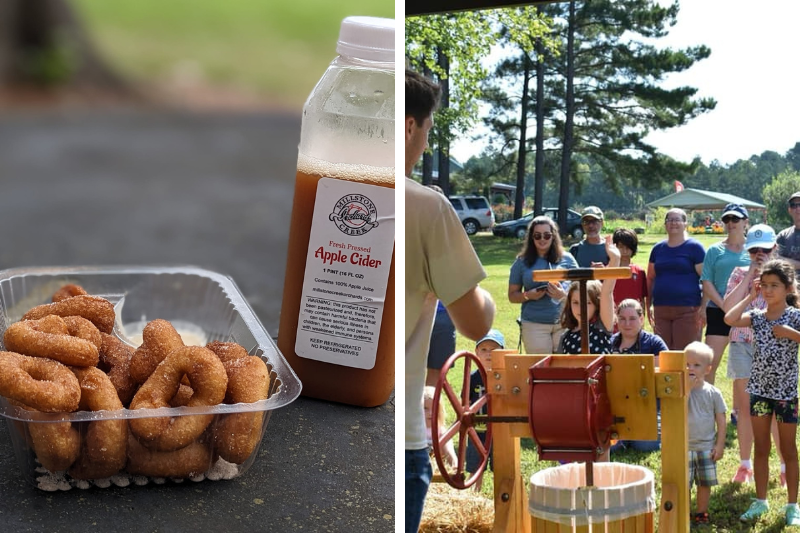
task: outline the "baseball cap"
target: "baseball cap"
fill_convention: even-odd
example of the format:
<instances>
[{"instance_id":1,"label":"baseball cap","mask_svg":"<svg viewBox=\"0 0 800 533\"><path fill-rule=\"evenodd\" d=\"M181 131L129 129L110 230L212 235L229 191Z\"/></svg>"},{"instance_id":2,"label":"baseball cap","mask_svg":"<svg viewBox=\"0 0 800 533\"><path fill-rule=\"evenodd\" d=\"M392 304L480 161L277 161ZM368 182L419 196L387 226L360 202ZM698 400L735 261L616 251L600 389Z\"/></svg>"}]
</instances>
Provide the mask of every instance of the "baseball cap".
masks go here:
<instances>
[{"instance_id":1,"label":"baseball cap","mask_svg":"<svg viewBox=\"0 0 800 533\"><path fill-rule=\"evenodd\" d=\"M476 343L476 347L485 341L491 340L497 343L501 348L505 348L504 338L503 334L499 330L495 329L491 329L487 334Z\"/></svg>"},{"instance_id":2,"label":"baseball cap","mask_svg":"<svg viewBox=\"0 0 800 533\"><path fill-rule=\"evenodd\" d=\"M776 243L776 235L774 229L768 225L764 224L757 224L748 229L745 246L746 249L757 248L773 248Z\"/></svg>"},{"instance_id":3,"label":"baseball cap","mask_svg":"<svg viewBox=\"0 0 800 533\"><path fill-rule=\"evenodd\" d=\"M739 218L748 218L748 214L746 208L740 204L730 203L725 206L721 218L726 216L731 215L735 216Z\"/></svg>"},{"instance_id":4,"label":"baseball cap","mask_svg":"<svg viewBox=\"0 0 800 533\"><path fill-rule=\"evenodd\" d=\"M791 195L791 196L788 201L790 202L795 199L800 198L800 191L798 191Z\"/></svg>"},{"instance_id":5,"label":"baseball cap","mask_svg":"<svg viewBox=\"0 0 800 533\"><path fill-rule=\"evenodd\" d=\"M593 218L601 220L604 218L603 213L601 209L595 206L588 206L583 209L581 216L581 219L588 218Z\"/></svg>"}]
</instances>

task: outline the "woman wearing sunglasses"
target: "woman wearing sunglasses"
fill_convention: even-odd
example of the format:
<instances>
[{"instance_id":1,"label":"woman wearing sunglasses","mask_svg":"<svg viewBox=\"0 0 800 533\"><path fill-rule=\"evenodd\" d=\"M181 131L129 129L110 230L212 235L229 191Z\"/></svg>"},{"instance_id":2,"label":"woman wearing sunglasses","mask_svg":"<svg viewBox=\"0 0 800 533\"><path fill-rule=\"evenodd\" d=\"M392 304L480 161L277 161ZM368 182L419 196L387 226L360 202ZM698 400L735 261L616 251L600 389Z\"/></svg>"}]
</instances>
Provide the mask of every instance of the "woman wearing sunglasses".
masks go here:
<instances>
[{"instance_id":1,"label":"woman wearing sunglasses","mask_svg":"<svg viewBox=\"0 0 800 533\"><path fill-rule=\"evenodd\" d=\"M730 329L730 343L728 354L727 376L733 380L733 407L738 408L737 437L739 443L740 465L731 482L736 483L753 483L753 467L751 461L754 438L750 415L750 396L746 389L750 377L754 351L753 340L753 330L749 327L734 327ZM725 312L732 308L750 293L754 281L759 279L761 266L775 257L777 239L773 228L765 224L756 224L749 229L744 246L749 256L749 265L734 268L728 280L722 308ZM767 309L767 303L761 293L747 306L746 311ZM786 486L785 464L779 448L776 444L776 450L781 463L780 482L781 488ZM772 425L772 433L776 443L779 442L777 424L773 418Z\"/></svg>"},{"instance_id":2,"label":"woman wearing sunglasses","mask_svg":"<svg viewBox=\"0 0 800 533\"><path fill-rule=\"evenodd\" d=\"M531 274L535 270L570 269L578 266L573 256L564 250L556 222L546 216L538 216L533 219L528 228L523 246L510 270L508 296L509 302L522 304L521 315L521 338L525 353L555 353L563 330L558 322L570 282L534 282Z\"/></svg>"},{"instance_id":3,"label":"woman wearing sunglasses","mask_svg":"<svg viewBox=\"0 0 800 533\"><path fill-rule=\"evenodd\" d=\"M731 203L725 206L721 219L728 234L725 239L710 246L706 253L701 277L704 301L708 303L704 310L701 306L701 315L705 310L706 332L705 342L714 352L711 372L706 375L705 380L714 385L716 372L729 339L730 327L724 321L723 301L729 278L735 267L750 265L750 257L745 247L748 217L747 209L739 204Z\"/></svg>"}]
</instances>

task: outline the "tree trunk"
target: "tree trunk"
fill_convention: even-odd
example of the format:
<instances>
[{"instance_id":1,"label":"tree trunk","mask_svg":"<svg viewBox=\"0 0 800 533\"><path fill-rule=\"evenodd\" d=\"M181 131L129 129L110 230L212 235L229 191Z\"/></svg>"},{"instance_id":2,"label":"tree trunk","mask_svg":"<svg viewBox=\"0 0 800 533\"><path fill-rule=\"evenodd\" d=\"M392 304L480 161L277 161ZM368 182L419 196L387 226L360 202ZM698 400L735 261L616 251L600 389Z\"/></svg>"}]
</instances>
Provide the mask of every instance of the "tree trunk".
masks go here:
<instances>
[{"instance_id":1,"label":"tree trunk","mask_svg":"<svg viewBox=\"0 0 800 533\"><path fill-rule=\"evenodd\" d=\"M534 203L533 210L535 214L541 213L543 209L544 159L544 122L545 118L544 93L544 78L545 74L544 61L545 49L541 38L536 41L536 55L537 59L536 70L536 75L537 79L535 113L536 117L536 135L535 142L536 148L534 182ZM537 5L537 11L541 16L542 12L542 7Z\"/></svg>"},{"instance_id":2,"label":"tree trunk","mask_svg":"<svg viewBox=\"0 0 800 533\"><path fill-rule=\"evenodd\" d=\"M442 131L441 127L437 128L439 132L437 144L439 153L438 162L438 184L443 190L446 196L450 196L450 190L449 179L450 173L449 144L447 132ZM443 49L439 48L437 51L437 61L439 66L445 74L438 82L442 89L442 93L440 106L445 109L449 107L449 59Z\"/></svg>"},{"instance_id":3,"label":"tree trunk","mask_svg":"<svg viewBox=\"0 0 800 533\"><path fill-rule=\"evenodd\" d=\"M566 228L566 222L569 199L569 182L571 170L571 156L574 139L573 133L575 106L574 85L574 62L575 8L575 0L571 0L569 4L569 17L567 37L566 94L565 124L562 151L560 182L558 222L560 228Z\"/></svg>"},{"instance_id":4,"label":"tree trunk","mask_svg":"<svg viewBox=\"0 0 800 533\"><path fill-rule=\"evenodd\" d=\"M130 85L103 60L90 40L86 31L68 0L1 0L0 5L0 85L95 87L130 95L132 91Z\"/></svg>"},{"instance_id":5,"label":"tree trunk","mask_svg":"<svg viewBox=\"0 0 800 533\"><path fill-rule=\"evenodd\" d=\"M517 169L516 192L514 210L514 219L521 218L524 205L525 182L527 150L527 129L529 102L530 100L528 87L531 76L532 65L528 53L523 50L523 84L521 102L520 131L518 154Z\"/></svg>"},{"instance_id":6,"label":"tree trunk","mask_svg":"<svg viewBox=\"0 0 800 533\"><path fill-rule=\"evenodd\" d=\"M422 184L427 186L432 184L433 161L432 148L430 148L423 153L422 162ZM423 69L423 75L429 79L433 79L432 71L426 65Z\"/></svg>"}]
</instances>

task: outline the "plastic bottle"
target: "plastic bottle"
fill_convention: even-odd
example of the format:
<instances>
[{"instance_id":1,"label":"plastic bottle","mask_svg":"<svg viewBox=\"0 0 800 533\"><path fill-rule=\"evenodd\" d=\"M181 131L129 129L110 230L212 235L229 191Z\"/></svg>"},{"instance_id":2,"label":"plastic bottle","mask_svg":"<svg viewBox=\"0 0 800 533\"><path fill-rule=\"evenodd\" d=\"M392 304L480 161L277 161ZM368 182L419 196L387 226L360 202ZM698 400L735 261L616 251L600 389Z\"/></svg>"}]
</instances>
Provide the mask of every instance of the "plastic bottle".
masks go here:
<instances>
[{"instance_id":1,"label":"plastic bottle","mask_svg":"<svg viewBox=\"0 0 800 533\"><path fill-rule=\"evenodd\" d=\"M278 346L303 383L302 395L360 406L376 406L386 402L394 386L394 117L395 113L394 20L369 17L347 17L341 25L336 57L312 92L304 106L278 342Z\"/></svg>"}]
</instances>

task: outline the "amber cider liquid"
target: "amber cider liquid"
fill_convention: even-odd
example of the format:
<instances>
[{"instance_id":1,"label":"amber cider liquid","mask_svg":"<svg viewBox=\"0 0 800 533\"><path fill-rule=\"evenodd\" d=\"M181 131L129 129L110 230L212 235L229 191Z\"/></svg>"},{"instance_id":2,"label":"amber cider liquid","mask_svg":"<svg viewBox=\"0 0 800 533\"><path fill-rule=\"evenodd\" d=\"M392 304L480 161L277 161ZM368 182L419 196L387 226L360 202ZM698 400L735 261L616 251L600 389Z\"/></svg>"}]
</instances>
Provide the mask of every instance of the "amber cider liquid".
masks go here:
<instances>
[{"instance_id":1,"label":"amber cider liquid","mask_svg":"<svg viewBox=\"0 0 800 533\"><path fill-rule=\"evenodd\" d=\"M377 349L375 366L371 369L361 369L314 360L298 356L295 351L295 344L307 255L318 181L323 177L354 181L391 188L395 187L394 168L344 164L333 164L300 155L298 163L291 220L285 279L277 346L302 381L302 394L309 397L367 407L381 405L387 401L394 387L395 369L394 338L395 308L395 268L393 251L389 274Z\"/></svg>"}]
</instances>

